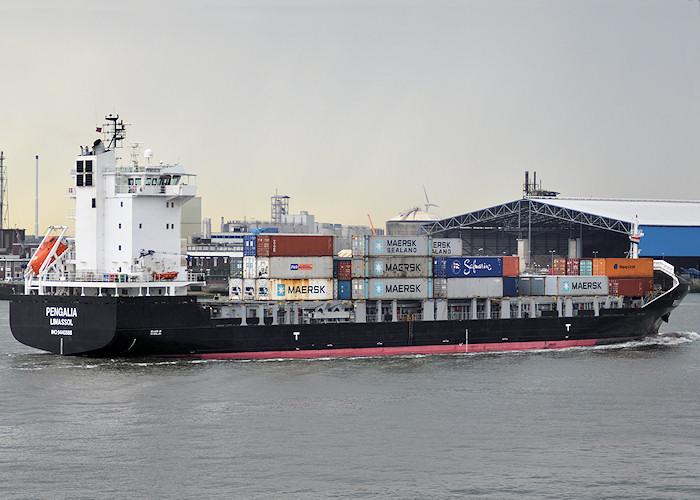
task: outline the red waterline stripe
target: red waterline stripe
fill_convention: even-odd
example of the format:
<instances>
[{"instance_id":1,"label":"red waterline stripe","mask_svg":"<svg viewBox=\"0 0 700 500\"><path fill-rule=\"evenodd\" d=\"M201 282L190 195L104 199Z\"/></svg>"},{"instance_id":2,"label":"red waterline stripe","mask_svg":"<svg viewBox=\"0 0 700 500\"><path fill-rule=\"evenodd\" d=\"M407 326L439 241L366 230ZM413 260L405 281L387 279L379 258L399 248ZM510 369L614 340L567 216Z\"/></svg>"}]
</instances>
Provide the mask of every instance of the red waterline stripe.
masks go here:
<instances>
[{"instance_id":1,"label":"red waterline stripe","mask_svg":"<svg viewBox=\"0 0 700 500\"><path fill-rule=\"evenodd\" d=\"M466 347L464 344L419 346L360 348L324 349L314 350L219 353L202 354L196 357L203 359L268 359L291 358L348 357L424 354L448 354L472 352L513 351L540 349L556 349L574 347L590 347L596 344L596 339L587 339L585 340L577 340L520 342L470 344Z\"/></svg>"}]
</instances>

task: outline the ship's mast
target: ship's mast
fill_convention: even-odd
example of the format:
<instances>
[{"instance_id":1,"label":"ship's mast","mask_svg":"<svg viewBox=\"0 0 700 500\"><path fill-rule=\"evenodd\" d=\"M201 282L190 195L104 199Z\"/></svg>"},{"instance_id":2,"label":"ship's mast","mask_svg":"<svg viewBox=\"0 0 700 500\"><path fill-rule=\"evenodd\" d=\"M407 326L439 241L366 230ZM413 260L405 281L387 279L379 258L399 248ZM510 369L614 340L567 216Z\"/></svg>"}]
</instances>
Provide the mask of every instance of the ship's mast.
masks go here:
<instances>
[{"instance_id":1,"label":"ship's mast","mask_svg":"<svg viewBox=\"0 0 700 500\"><path fill-rule=\"evenodd\" d=\"M104 118L109 122L112 122L108 126L108 134L111 129L112 134L107 149L116 148L120 146L120 142L125 138L125 125L123 121L119 121L119 115L114 115L110 114Z\"/></svg>"},{"instance_id":2,"label":"ship's mast","mask_svg":"<svg viewBox=\"0 0 700 500\"><path fill-rule=\"evenodd\" d=\"M0 151L0 230L7 229L9 225L8 220L9 220L7 206L7 183L6 168L4 162L4 152Z\"/></svg>"}]
</instances>

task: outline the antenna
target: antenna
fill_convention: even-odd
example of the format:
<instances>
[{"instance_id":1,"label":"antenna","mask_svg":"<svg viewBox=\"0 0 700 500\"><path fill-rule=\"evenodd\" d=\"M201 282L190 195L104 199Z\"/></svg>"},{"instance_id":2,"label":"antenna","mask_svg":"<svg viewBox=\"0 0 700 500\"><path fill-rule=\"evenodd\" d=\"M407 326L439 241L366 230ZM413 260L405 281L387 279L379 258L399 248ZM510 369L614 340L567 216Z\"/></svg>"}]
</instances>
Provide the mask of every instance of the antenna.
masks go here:
<instances>
[{"instance_id":1,"label":"antenna","mask_svg":"<svg viewBox=\"0 0 700 500\"><path fill-rule=\"evenodd\" d=\"M38 225L39 201L39 156L36 154L35 161L36 159L35 178L35 225L34 229L35 231L35 235L38 239L39 234Z\"/></svg>"},{"instance_id":2,"label":"antenna","mask_svg":"<svg viewBox=\"0 0 700 500\"><path fill-rule=\"evenodd\" d=\"M120 147L120 143L125 137L125 131L126 129L123 120L119 121L119 115L114 115L110 114L104 118L109 122L112 122L107 126L111 128L112 136L109 143L107 149L110 149L112 147ZM110 130L108 129L106 133L109 134ZM98 133L102 129L98 128Z\"/></svg>"},{"instance_id":3,"label":"antenna","mask_svg":"<svg viewBox=\"0 0 700 500\"><path fill-rule=\"evenodd\" d=\"M7 195L7 184L6 167L4 163L4 152L0 151L0 230L8 228L9 224L8 222Z\"/></svg>"},{"instance_id":4,"label":"antenna","mask_svg":"<svg viewBox=\"0 0 700 500\"><path fill-rule=\"evenodd\" d=\"M425 193L426 204L424 205L425 207L425 211L428 212L430 207L432 206L434 207L438 207L438 205L433 203L430 203L428 197L426 189L424 185L423 184L424 195Z\"/></svg>"}]
</instances>

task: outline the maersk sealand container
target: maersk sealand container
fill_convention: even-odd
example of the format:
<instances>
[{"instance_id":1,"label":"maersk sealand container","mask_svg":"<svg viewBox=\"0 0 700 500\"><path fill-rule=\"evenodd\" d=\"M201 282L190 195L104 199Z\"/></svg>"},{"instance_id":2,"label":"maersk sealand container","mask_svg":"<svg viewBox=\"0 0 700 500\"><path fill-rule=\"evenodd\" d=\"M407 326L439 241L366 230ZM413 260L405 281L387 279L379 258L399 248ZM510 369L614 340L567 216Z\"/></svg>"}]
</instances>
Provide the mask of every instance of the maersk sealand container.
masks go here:
<instances>
[{"instance_id":1,"label":"maersk sealand container","mask_svg":"<svg viewBox=\"0 0 700 500\"><path fill-rule=\"evenodd\" d=\"M503 259L499 257L434 257L433 270L434 277L459 278L482 277L502 277L503 273Z\"/></svg>"}]
</instances>

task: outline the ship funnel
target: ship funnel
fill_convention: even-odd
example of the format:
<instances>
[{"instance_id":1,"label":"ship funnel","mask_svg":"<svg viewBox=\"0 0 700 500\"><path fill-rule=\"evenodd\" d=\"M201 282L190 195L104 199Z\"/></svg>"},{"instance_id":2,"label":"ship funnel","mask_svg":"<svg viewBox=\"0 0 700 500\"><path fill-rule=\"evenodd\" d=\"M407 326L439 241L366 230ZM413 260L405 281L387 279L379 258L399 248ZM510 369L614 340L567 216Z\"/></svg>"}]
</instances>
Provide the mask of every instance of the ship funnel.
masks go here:
<instances>
[{"instance_id":1,"label":"ship funnel","mask_svg":"<svg viewBox=\"0 0 700 500\"><path fill-rule=\"evenodd\" d=\"M93 147L93 151L95 155L100 154L105 152L105 148L103 143L101 139L98 139L94 142Z\"/></svg>"}]
</instances>

